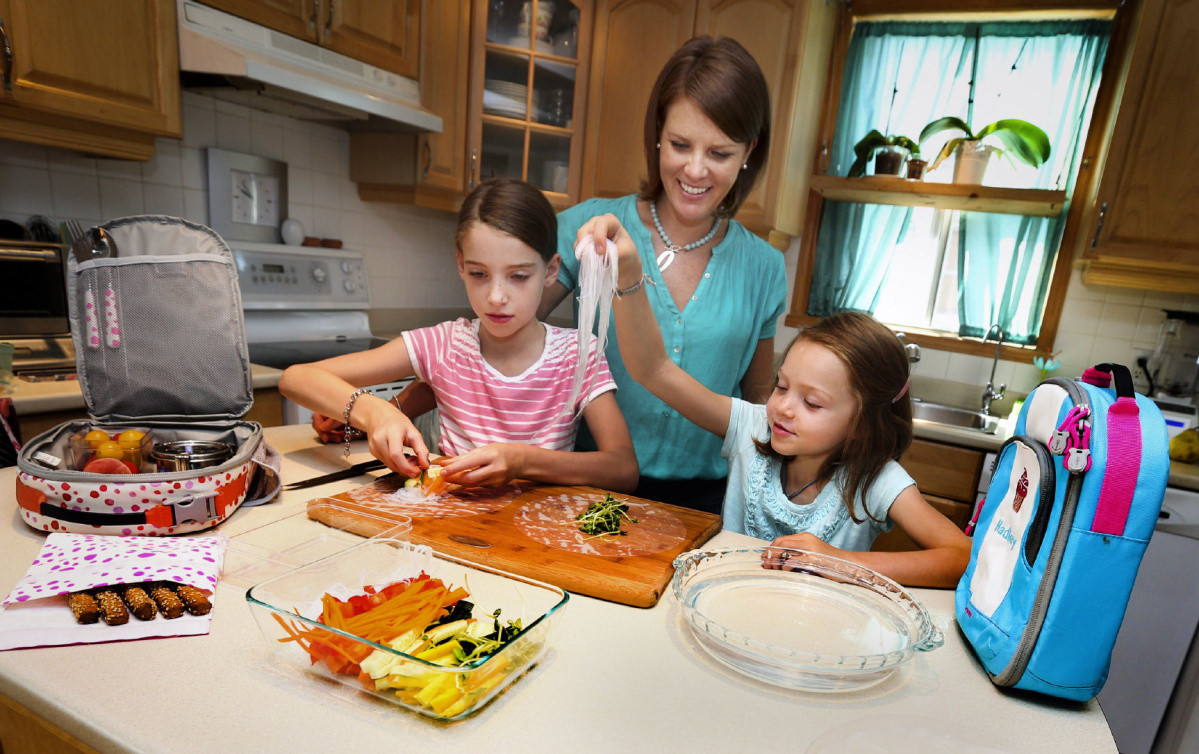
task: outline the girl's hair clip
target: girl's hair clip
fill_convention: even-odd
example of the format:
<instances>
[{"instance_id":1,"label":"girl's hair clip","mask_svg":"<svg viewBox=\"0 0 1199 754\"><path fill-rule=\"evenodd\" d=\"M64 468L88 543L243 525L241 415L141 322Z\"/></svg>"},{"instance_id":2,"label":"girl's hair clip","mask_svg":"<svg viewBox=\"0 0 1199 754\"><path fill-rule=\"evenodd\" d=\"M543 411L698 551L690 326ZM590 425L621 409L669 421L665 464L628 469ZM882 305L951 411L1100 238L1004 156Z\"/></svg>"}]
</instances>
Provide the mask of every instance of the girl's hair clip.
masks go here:
<instances>
[{"instance_id":1,"label":"girl's hair clip","mask_svg":"<svg viewBox=\"0 0 1199 754\"><path fill-rule=\"evenodd\" d=\"M906 380L904 384L892 401L893 404L897 402L908 393L910 385L910 379Z\"/></svg>"}]
</instances>

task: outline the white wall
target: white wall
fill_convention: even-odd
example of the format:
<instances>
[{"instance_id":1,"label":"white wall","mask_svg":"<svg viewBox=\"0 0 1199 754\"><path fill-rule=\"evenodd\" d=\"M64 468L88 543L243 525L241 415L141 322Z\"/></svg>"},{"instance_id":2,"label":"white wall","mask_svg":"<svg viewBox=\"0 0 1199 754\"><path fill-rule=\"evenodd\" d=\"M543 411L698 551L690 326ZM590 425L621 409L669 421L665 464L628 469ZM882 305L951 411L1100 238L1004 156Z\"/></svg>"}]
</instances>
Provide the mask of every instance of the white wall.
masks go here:
<instances>
[{"instance_id":1,"label":"white wall","mask_svg":"<svg viewBox=\"0 0 1199 754\"><path fill-rule=\"evenodd\" d=\"M205 147L213 146L287 161L289 165L289 215L300 219L309 235L342 240L346 246L364 251L371 278L372 305L379 308L466 307L467 302L455 265L452 241L455 217L449 213L391 204L361 202L349 177L349 137L345 131L266 113L187 92L183 95L183 140L157 139L155 157L147 163L89 157L71 151L0 140L0 217L24 223L30 215L43 214L56 223L70 218L90 225L118 217L145 213L175 215L207 224Z\"/></svg>"},{"instance_id":2,"label":"white wall","mask_svg":"<svg viewBox=\"0 0 1199 754\"><path fill-rule=\"evenodd\" d=\"M1105 362L1123 363L1133 369L1137 356L1154 348L1164 309L1191 311L1199 311L1199 294L1172 294L1083 284L1076 267L1072 272L1054 351L1060 351L1061 368L1054 374L1069 377L1077 376L1088 366ZM992 359L924 348L921 361L913 368L913 374L957 382L985 385L990 375ZM1026 393L1040 380L1040 371L1031 365L1001 360L996 370L996 382L1006 383L1013 392ZM786 252L789 285L793 286L798 255L798 238ZM785 327L780 317L776 346L780 351L798 331L793 328ZM1137 384L1143 391L1144 383Z\"/></svg>"}]
</instances>

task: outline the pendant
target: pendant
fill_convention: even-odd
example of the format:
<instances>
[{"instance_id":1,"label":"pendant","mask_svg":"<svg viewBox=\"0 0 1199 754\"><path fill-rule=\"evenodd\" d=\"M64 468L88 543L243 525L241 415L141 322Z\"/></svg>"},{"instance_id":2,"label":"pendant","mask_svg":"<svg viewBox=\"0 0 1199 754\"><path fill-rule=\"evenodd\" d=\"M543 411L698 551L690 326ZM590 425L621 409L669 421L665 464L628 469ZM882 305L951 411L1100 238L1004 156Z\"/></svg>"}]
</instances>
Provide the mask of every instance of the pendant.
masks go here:
<instances>
[{"instance_id":1,"label":"pendant","mask_svg":"<svg viewBox=\"0 0 1199 754\"><path fill-rule=\"evenodd\" d=\"M665 271L673 262L676 256L676 253L682 250L680 246L674 245L667 246L657 257L656 261L660 271Z\"/></svg>"}]
</instances>

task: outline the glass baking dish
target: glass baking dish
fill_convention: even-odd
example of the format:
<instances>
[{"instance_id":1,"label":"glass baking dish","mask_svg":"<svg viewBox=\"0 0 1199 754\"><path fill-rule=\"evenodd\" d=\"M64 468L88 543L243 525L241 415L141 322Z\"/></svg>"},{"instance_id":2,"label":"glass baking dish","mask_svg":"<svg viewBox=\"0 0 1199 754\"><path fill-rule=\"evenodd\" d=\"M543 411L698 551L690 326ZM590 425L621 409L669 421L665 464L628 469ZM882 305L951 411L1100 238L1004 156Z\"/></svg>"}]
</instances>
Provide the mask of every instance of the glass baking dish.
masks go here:
<instances>
[{"instance_id":1,"label":"glass baking dish","mask_svg":"<svg viewBox=\"0 0 1199 754\"><path fill-rule=\"evenodd\" d=\"M245 596L271 652L279 659L440 721L460 720L476 712L530 668L544 653L553 622L570 597L565 591L554 586L444 555L384 533L314 562L296 568L251 587ZM425 572L450 587L465 587L475 608L474 617L489 621L492 614L502 622L520 618L521 630L498 650L457 667L445 666L318 622L325 593L343 599L364 593L367 585L378 588ZM349 648L350 657L370 653L370 668L389 667L387 675L374 681L355 663L336 673L329 668L338 662L314 661L308 650L292 637L301 633L320 653L332 645Z\"/></svg>"},{"instance_id":2,"label":"glass baking dish","mask_svg":"<svg viewBox=\"0 0 1199 754\"><path fill-rule=\"evenodd\" d=\"M695 550L676 557L672 587L684 615L700 645L715 658L733 669L769 683L796 689L825 692L862 689L881 682L916 652L935 649L943 644L943 636L924 609L904 587L870 569L836 558L806 551L775 548ZM762 559L768 549L771 557Z\"/></svg>"}]
</instances>

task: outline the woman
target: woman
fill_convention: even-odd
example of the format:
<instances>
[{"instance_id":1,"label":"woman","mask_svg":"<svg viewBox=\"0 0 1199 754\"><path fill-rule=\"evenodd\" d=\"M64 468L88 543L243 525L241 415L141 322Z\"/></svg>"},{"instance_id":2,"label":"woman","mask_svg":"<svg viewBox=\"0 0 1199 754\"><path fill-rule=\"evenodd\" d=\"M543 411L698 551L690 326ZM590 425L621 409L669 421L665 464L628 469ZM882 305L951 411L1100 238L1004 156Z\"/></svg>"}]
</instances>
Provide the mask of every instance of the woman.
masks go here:
<instances>
[{"instance_id":1,"label":"woman","mask_svg":"<svg viewBox=\"0 0 1199 754\"><path fill-rule=\"evenodd\" d=\"M638 194L612 199L591 199L559 214L559 250L562 260L557 282L545 292L539 314L542 319L573 291L577 301L579 263L573 252L578 229L594 216L613 213L632 236L642 257L652 306L672 360L715 393L764 403L772 381L776 322L784 309L786 277L782 255L731 218L752 189L768 155L770 118L769 92L760 68L744 48L732 39L699 37L686 42L664 66L651 93L645 120L644 144L648 171ZM606 353L618 389L616 398L629 425L642 475L636 496L719 513L728 473L719 438L694 425L631 379L621 359L614 331L610 331ZM585 433L580 434L580 448L590 447Z\"/></svg>"}]
</instances>

